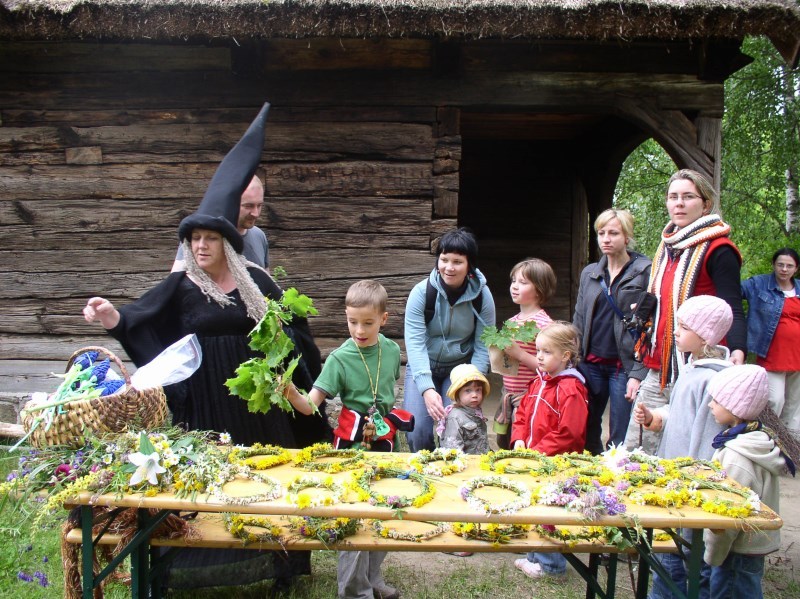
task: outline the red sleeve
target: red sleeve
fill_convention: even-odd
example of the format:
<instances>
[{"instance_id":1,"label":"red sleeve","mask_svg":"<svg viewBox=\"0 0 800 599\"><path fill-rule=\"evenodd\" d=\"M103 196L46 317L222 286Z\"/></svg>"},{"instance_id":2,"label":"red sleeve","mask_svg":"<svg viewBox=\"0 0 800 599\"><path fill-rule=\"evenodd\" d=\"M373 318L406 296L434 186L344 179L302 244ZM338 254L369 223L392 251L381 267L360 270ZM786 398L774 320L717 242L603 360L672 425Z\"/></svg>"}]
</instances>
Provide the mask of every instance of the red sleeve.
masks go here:
<instances>
[{"instance_id":1,"label":"red sleeve","mask_svg":"<svg viewBox=\"0 0 800 599\"><path fill-rule=\"evenodd\" d=\"M585 386L576 379L566 384L559 385L558 394L558 410L560 414L557 428L548 432L531 448L547 455L554 455L571 452L582 452L585 446L586 426L588 411L587 392Z\"/></svg>"},{"instance_id":2,"label":"red sleeve","mask_svg":"<svg viewBox=\"0 0 800 599\"><path fill-rule=\"evenodd\" d=\"M529 385L528 390L521 400L519 406L516 411L511 431L510 447L513 449L514 443L518 440L526 441L528 434L533 407L535 402L536 392L541 384L541 380L538 376L533 379Z\"/></svg>"}]
</instances>

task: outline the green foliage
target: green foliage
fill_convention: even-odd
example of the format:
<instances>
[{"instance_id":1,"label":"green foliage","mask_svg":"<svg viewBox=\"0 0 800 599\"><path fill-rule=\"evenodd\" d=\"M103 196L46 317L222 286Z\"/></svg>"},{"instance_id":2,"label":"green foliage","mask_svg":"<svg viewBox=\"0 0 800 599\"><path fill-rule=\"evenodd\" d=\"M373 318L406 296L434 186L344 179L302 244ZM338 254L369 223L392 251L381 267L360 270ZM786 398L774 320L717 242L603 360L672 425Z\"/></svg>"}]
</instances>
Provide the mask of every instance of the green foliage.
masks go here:
<instances>
[{"instance_id":1,"label":"green foliage","mask_svg":"<svg viewBox=\"0 0 800 599\"><path fill-rule=\"evenodd\" d=\"M480 339L487 347L492 346L502 349L510 347L514 341L523 342L533 342L538 334L539 330L534 321L528 321L520 325L511 321L506 321L499 330L493 326L489 326L485 327L481 335Z\"/></svg>"},{"instance_id":2,"label":"green foliage","mask_svg":"<svg viewBox=\"0 0 800 599\"><path fill-rule=\"evenodd\" d=\"M250 359L239 366L235 372L236 376L227 380L225 384L233 395L237 395L247 401L249 411L256 413L266 413L274 406L293 414L293 408L284 395L284 391L291 382L293 373L299 362L299 358L288 359L295 345L283 330L283 325L290 323L294 315L302 317L318 314L311 299L291 288L286 290L279 302L265 297L267 308L265 315L250 333L249 346L262 355Z\"/></svg>"}]
</instances>

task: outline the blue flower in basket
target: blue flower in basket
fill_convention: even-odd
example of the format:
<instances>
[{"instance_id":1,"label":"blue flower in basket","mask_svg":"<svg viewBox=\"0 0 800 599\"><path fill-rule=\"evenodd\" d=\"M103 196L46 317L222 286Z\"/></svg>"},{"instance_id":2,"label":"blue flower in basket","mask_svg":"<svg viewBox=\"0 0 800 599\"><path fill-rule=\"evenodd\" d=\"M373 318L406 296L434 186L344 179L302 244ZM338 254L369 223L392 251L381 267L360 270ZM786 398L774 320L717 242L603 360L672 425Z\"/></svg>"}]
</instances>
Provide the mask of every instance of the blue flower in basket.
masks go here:
<instances>
[{"instance_id":1,"label":"blue flower in basket","mask_svg":"<svg viewBox=\"0 0 800 599\"><path fill-rule=\"evenodd\" d=\"M73 365L79 365L82 370L87 370L97 359L99 355L97 351L90 350L81 354L73 361Z\"/></svg>"},{"instance_id":2,"label":"blue flower in basket","mask_svg":"<svg viewBox=\"0 0 800 599\"><path fill-rule=\"evenodd\" d=\"M103 396L111 395L117 392L120 388L124 386L125 384L124 380L120 379L113 380L106 380L96 386L96 389L100 391L100 395Z\"/></svg>"}]
</instances>

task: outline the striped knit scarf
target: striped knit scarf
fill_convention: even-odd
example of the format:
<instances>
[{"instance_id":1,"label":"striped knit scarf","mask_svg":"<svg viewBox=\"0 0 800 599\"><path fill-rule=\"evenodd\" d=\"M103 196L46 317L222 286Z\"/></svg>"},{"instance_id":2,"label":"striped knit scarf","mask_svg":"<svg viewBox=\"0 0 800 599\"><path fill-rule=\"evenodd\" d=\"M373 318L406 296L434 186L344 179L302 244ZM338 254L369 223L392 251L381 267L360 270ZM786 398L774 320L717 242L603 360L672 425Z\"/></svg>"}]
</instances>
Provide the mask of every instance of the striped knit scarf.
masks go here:
<instances>
[{"instance_id":1,"label":"striped knit scarf","mask_svg":"<svg viewBox=\"0 0 800 599\"><path fill-rule=\"evenodd\" d=\"M662 310L666 310L665 319L665 334L663 339L657 339L653 336L651 354L656 350L657 343L664 343L661 353L661 388L674 381L679 371L678 357L674 341L674 332L677 324L675 315L681 304L691 296L699 276L712 240L729 235L730 226L723 222L718 215L712 214L700 218L687 227L679 229L671 223L667 225L662 233L662 240L655 254L649 282L649 291L659 298L653 321L655 330L660 319ZM662 294L662 281L669 261L679 260L672 285L666 297Z\"/></svg>"}]
</instances>

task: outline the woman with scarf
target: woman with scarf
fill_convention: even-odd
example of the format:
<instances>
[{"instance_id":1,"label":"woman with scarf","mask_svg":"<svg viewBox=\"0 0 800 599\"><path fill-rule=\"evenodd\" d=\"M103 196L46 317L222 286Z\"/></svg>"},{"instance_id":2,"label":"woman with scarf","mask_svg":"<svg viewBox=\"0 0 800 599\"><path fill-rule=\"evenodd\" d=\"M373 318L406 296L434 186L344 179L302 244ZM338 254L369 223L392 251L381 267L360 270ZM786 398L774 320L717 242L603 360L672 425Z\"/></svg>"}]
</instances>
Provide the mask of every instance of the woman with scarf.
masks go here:
<instances>
[{"instance_id":1,"label":"woman with scarf","mask_svg":"<svg viewBox=\"0 0 800 599\"><path fill-rule=\"evenodd\" d=\"M639 388L637 400L651 409L669 404L670 392L684 359L675 348L674 336L677 325L676 312L683 302L696 295L714 295L728 303L733 313L733 324L724 343L731 350L730 359L735 365L744 363L747 341L746 325L742 303L740 280L741 256L737 247L729 238L730 228L719 216L718 198L711 183L701 174L687 168L674 173L668 183L666 205L670 220L662 233L662 238L653 260L648 289L658 300L652 316L652 329L649 348L642 358L648 371ZM660 432L644 431L631 419L625 439L625 447L633 448L641 445L648 453L655 454L660 442Z\"/></svg>"}]
</instances>

